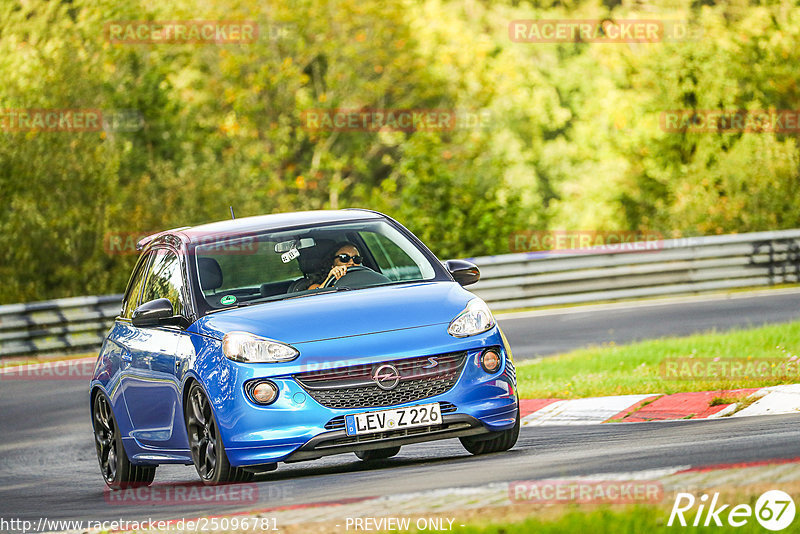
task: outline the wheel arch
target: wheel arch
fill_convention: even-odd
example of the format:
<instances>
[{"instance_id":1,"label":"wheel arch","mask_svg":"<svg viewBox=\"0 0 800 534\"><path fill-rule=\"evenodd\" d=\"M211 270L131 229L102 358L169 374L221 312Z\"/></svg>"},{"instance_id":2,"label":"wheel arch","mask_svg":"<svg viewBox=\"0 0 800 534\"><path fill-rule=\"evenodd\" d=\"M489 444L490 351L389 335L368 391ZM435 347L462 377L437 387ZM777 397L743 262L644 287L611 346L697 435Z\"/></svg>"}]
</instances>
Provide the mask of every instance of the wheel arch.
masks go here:
<instances>
[{"instance_id":1,"label":"wheel arch","mask_svg":"<svg viewBox=\"0 0 800 534\"><path fill-rule=\"evenodd\" d=\"M93 415L94 403L96 397L99 392L105 393L103 389L99 384L94 384L90 389L90 415Z\"/></svg>"}]
</instances>

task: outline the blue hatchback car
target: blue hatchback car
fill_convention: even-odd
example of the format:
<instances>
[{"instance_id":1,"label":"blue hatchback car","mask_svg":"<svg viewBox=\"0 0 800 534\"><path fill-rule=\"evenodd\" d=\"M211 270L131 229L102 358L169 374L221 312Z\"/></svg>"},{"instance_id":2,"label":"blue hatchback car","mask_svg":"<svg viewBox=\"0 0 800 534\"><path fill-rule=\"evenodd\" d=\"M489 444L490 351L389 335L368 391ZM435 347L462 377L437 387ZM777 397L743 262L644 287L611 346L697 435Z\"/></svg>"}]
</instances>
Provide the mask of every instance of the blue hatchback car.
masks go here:
<instances>
[{"instance_id":1,"label":"blue hatchback car","mask_svg":"<svg viewBox=\"0 0 800 534\"><path fill-rule=\"evenodd\" d=\"M265 215L166 231L139 241L141 252L125 293L121 310L100 351L90 389L90 407L98 458L105 482L113 488L152 483L158 464L194 464L204 484L247 481L256 473L273 470L279 462L298 462L351 451L365 461L394 457L403 445L456 437L471 454L505 451L516 443L520 424L515 372L508 343L485 303L462 287L479 280L478 267L464 260L441 261L410 232L392 218L365 209Z\"/></svg>"}]
</instances>

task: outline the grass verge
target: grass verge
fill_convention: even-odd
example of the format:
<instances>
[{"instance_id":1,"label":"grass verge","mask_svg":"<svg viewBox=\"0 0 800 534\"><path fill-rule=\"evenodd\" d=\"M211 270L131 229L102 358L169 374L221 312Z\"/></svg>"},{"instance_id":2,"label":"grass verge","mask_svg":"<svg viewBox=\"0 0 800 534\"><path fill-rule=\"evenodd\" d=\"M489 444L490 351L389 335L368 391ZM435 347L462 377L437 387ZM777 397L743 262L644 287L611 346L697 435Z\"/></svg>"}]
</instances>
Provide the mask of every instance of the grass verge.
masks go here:
<instances>
[{"instance_id":1,"label":"grass verge","mask_svg":"<svg viewBox=\"0 0 800 534\"><path fill-rule=\"evenodd\" d=\"M715 360L739 359L744 362L769 360L773 366L792 361L791 369L800 369L800 339L800 321L722 333L710 333L678 338L665 338L621 346L609 345L584 349L531 361L517 362L518 387L521 398L575 398L612 395L658 393L669 394L683 392L754 388L800 382L800 377L781 372L778 376L751 376L710 378L704 377L675 379L666 377L662 367L666 362L681 359Z\"/></svg>"},{"instance_id":2,"label":"grass verge","mask_svg":"<svg viewBox=\"0 0 800 534\"><path fill-rule=\"evenodd\" d=\"M693 507L683 515L688 526L681 526L676 516L672 526L667 526L677 494L676 490L666 492L662 501L658 503L631 505L549 504L519 504L451 512L442 515L455 519L452 532L456 534L584 534L650 534L684 532L725 533L747 534L768 532L753 515L746 517L746 524L735 528L728 523L729 513L735 505L746 504L754 511L759 497L766 491L778 489L788 493L797 504L800 493L800 482L777 483L762 481L757 483L722 485L703 489L697 488L683 488L679 490L691 493L698 499ZM724 505L729 506L719 512L720 527L711 520L708 527L693 525L696 520L702 526L707 518L707 504L701 510L699 497L704 494L718 496L717 510ZM796 516L791 525L780 532L795 532L798 520ZM410 529L419 534L425 531Z\"/></svg>"},{"instance_id":3,"label":"grass verge","mask_svg":"<svg viewBox=\"0 0 800 534\"><path fill-rule=\"evenodd\" d=\"M454 528L454 533L465 534L527 534L531 533L544 534L591 533L602 534L627 534L683 532L713 532L762 533L767 531L752 517L743 527L735 528L723 523L723 526L693 527L690 522L685 528L676 523L667 527L668 510L655 506L637 506L626 509L601 508L589 511L575 509L566 513L555 519L547 519L536 516L528 517L518 522L510 522L490 523L486 525L470 525Z\"/></svg>"}]
</instances>

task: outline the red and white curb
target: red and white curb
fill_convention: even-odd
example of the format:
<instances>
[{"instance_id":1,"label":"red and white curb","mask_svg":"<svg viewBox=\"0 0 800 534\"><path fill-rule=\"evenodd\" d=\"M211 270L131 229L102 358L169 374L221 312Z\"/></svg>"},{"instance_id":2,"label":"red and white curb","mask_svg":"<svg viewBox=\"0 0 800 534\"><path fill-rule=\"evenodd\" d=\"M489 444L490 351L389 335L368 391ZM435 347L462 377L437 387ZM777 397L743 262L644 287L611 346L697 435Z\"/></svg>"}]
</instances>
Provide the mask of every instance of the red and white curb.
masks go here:
<instances>
[{"instance_id":1,"label":"red and white curb","mask_svg":"<svg viewBox=\"0 0 800 534\"><path fill-rule=\"evenodd\" d=\"M762 388L753 394L754 397L760 397L760 399L754 403L738 412L733 415L734 417L793 413L800 413L800 384L792 384Z\"/></svg>"},{"instance_id":2,"label":"red and white curb","mask_svg":"<svg viewBox=\"0 0 800 534\"><path fill-rule=\"evenodd\" d=\"M522 426L582 425L615 422L638 422L686 419L704 419L800 413L800 384L793 384L753 389L725 390L701 392L681 393L669 395L657 394L596 397L570 400L554 399L521 399ZM715 398L738 399L738 402L710 405ZM737 412L739 401L756 399L756 401Z\"/></svg>"},{"instance_id":3,"label":"red and white curb","mask_svg":"<svg viewBox=\"0 0 800 534\"><path fill-rule=\"evenodd\" d=\"M577 425L606 422L621 412L647 399L653 395L625 395L569 400L559 400L547 405L523 418L522 425L527 426L550 425Z\"/></svg>"}]
</instances>

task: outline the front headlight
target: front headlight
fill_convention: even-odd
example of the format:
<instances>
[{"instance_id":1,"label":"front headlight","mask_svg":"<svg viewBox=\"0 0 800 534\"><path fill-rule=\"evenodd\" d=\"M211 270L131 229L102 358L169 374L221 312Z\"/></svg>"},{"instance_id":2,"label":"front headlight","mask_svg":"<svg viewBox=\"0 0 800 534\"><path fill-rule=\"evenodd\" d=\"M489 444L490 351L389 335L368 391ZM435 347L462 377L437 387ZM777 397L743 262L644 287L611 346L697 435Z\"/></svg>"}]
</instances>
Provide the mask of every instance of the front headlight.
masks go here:
<instances>
[{"instance_id":1,"label":"front headlight","mask_svg":"<svg viewBox=\"0 0 800 534\"><path fill-rule=\"evenodd\" d=\"M291 361L299 356L299 351L289 345L245 332L230 332L224 336L222 343L223 352L226 357L235 361L249 363L271 363Z\"/></svg>"},{"instance_id":2,"label":"front headlight","mask_svg":"<svg viewBox=\"0 0 800 534\"><path fill-rule=\"evenodd\" d=\"M470 300L465 309L449 324L448 333L455 337L466 337L478 334L486 331L492 328L495 324L495 320L491 312L485 302L479 298Z\"/></svg>"}]
</instances>

